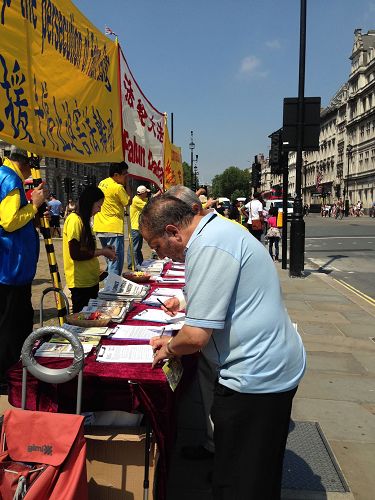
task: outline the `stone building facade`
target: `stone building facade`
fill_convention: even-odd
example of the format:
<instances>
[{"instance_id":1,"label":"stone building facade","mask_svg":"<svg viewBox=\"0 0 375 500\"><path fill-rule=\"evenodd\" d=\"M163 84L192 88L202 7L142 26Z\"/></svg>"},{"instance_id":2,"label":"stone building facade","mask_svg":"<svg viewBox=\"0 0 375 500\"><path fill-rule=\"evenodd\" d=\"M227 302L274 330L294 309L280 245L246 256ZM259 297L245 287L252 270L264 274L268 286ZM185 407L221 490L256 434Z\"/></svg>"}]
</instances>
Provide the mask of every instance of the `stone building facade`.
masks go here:
<instances>
[{"instance_id":1,"label":"stone building facade","mask_svg":"<svg viewBox=\"0 0 375 500\"><path fill-rule=\"evenodd\" d=\"M361 201L365 209L369 208L375 199L375 30L362 34L361 28L354 31L354 43L351 55L351 69L348 81L339 88L327 107L321 110L321 119L319 145L319 151L304 152L302 170L302 193L304 202L310 204L333 203L339 198L346 199L351 205ZM289 153L289 193L292 197L295 192L295 153ZM271 185L279 184L279 176L272 176Z\"/></svg>"}]
</instances>

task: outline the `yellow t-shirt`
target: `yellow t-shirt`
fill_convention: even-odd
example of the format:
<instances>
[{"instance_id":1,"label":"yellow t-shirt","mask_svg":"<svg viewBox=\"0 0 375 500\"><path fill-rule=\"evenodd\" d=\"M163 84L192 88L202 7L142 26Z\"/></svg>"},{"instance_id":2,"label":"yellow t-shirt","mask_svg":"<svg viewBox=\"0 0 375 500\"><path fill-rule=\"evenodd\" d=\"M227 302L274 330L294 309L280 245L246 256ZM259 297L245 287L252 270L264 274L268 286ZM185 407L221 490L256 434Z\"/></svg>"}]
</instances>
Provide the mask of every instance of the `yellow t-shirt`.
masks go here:
<instances>
[{"instance_id":1,"label":"yellow t-shirt","mask_svg":"<svg viewBox=\"0 0 375 500\"><path fill-rule=\"evenodd\" d=\"M63 256L65 277L68 288L86 288L94 286L99 283L99 276L100 272L99 261L97 257L94 257L88 260L75 261L71 258L69 248L69 241L74 239L80 241L83 225L81 218L75 213L71 213L66 219L63 228Z\"/></svg>"},{"instance_id":2,"label":"yellow t-shirt","mask_svg":"<svg viewBox=\"0 0 375 500\"><path fill-rule=\"evenodd\" d=\"M129 202L129 197L123 185L116 182L110 176L100 182L98 187L102 190L105 196L103 204L99 213L94 216L94 231L99 232L105 232L123 234L124 230L124 208Z\"/></svg>"},{"instance_id":3,"label":"yellow t-shirt","mask_svg":"<svg viewBox=\"0 0 375 500\"><path fill-rule=\"evenodd\" d=\"M139 230L139 217L148 200L144 200L137 195L135 195L132 201L132 203L130 207L130 215L131 229L135 230Z\"/></svg>"}]
</instances>

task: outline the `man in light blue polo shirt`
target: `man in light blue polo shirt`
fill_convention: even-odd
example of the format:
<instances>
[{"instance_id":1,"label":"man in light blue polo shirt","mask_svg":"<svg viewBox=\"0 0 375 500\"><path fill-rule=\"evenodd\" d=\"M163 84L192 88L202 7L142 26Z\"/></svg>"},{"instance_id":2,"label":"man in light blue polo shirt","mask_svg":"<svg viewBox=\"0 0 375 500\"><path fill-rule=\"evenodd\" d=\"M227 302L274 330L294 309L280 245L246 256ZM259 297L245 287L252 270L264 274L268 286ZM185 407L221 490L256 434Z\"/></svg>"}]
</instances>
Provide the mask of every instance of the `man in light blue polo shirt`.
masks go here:
<instances>
[{"instance_id":1,"label":"man in light blue polo shirt","mask_svg":"<svg viewBox=\"0 0 375 500\"><path fill-rule=\"evenodd\" d=\"M140 230L151 247L162 257L167 256L186 263L186 295L187 301L185 325L173 339L155 338L151 342L155 350L154 366L165 358L187 354L202 350L210 360L218 365L218 382L215 389L212 417L214 422L215 459L213 489L215 499L235 498L239 500L253 498L271 499L280 497L282 465L293 398L305 369L305 352L300 338L293 326L283 304L277 272L267 251L256 239L240 227L214 214L200 215L178 199L163 196L146 206L140 219Z\"/></svg>"}]
</instances>

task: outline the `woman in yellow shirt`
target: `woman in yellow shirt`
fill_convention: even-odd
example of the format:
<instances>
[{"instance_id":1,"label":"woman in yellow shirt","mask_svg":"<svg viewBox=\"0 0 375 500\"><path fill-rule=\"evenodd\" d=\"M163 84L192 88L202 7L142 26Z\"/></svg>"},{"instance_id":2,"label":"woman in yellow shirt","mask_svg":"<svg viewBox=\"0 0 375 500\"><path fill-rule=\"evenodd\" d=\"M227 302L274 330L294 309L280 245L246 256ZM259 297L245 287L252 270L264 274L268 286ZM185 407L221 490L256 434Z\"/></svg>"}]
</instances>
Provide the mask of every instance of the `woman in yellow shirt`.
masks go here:
<instances>
[{"instance_id":1,"label":"woman in yellow shirt","mask_svg":"<svg viewBox=\"0 0 375 500\"><path fill-rule=\"evenodd\" d=\"M112 261L116 259L116 255L115 250L111 247L105 247L100 249L96 249L96 241L92 230L91 219L96 213L100 212L104 199L104 193L98 188L94 186L89 186L82 193L79 198L78 207L76 212L69 215L64 223L63 234L63 255L66 283L71 292L73 308L73 312L79 312L88 302L90 298L97 298L99 287L99 282L100 270L98 256L103 255Z\"/></svg>"}]
</instances>

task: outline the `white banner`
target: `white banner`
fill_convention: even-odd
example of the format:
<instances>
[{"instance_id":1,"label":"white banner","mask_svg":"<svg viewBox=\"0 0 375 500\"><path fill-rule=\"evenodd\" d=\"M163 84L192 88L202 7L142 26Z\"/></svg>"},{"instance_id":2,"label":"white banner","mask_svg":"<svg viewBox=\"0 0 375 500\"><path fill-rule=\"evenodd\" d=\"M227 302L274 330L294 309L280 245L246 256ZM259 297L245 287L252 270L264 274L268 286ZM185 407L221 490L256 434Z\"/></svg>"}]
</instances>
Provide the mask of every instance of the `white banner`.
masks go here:
<instances>
[{"instance_id":1,"label":"white banner","mask_svg":"<svg viewBox=\"0 0 375 500\"><path fill-rule=\"evenodd\" d=\"M163 144L165 119L164 115L154 108L142 92L134 78L128 66L122 51L120 51L120 75L122 110L123 128L123 139L124 157L129 166L129 173L137 177L151 181L161 188L163 187L164 167L164 149Z\"/></svg>"}]
</instances>

